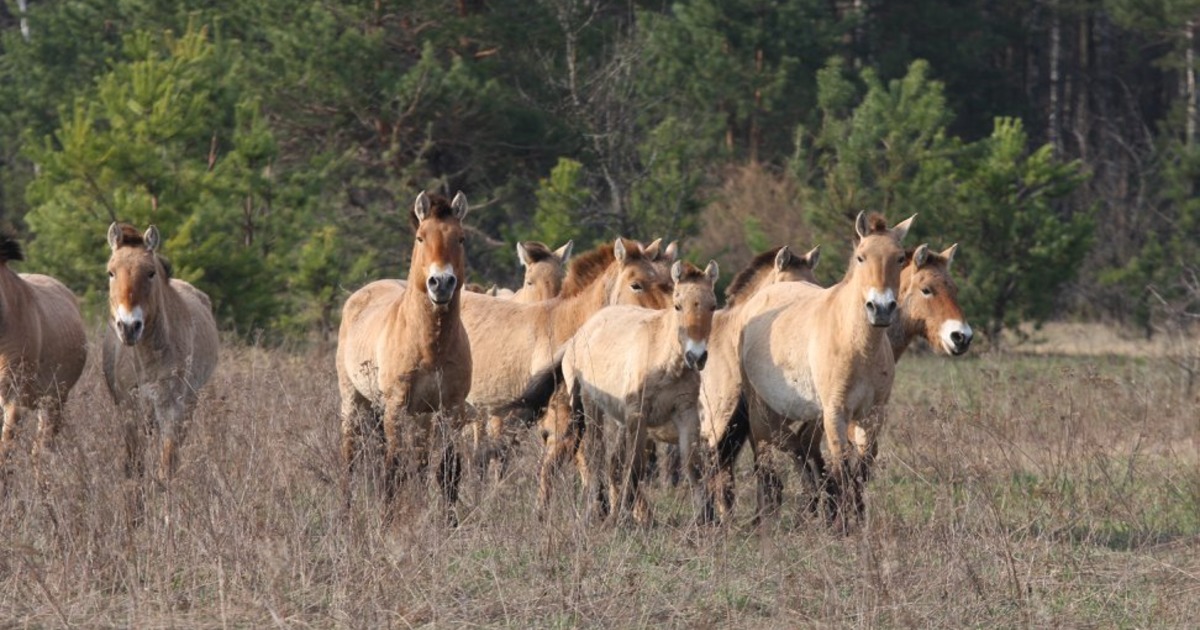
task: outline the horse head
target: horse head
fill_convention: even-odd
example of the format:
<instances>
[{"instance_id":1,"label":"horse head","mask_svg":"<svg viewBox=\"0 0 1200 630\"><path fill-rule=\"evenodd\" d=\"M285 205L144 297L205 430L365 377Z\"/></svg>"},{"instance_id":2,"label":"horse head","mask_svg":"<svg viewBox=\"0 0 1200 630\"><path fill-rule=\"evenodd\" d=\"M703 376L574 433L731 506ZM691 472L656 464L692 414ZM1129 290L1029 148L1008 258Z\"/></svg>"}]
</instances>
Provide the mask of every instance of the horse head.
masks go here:
<instances>
[{"instance_id":1,"label":"horse head","mask_svg":"<svg viewBox=\"0 0 1200 630\"><path fill-rule=\"evenodd\" d=\"M417 197L413 208L412 217L415 234L409 277L410 286L423 287L432 305L438 309L446 308L460 292L466 272L465 235L461 220L468 214L467 198L459 191L451 202L439 195L427 195L423 190Z\"/></svg>"},{"instance_id":2,"label":"horse head","mask_svg":"<svg viewBox=\"0 0 1200 630\"><path fill-rule=\"evenodd\" d=\"M957 299L958 288L949 274L950 267L958 246L954 244L941 253L930 253L928 245L922 244L907 255L907 263L901 273L900 296L903 319L911 326L916 326L932 347L954 356L962 355L967 351L973 338L973 331L967 323Z\"/></svg>"},{"instance_id":3,"label":"horse head","mask_svg":"<svg viewBox=\"0 0 1200 630\"><path fill-rule=\"evenodd\" d=\"M716 261L710 261L704 270L682 261L676 261L671 268L671 274L674 285L672 299L679 340L683 348L685 365L689 368L698 371L703 370L707 360L708 339L711 331L713 314L716 309L716 301L714 287L719 275L719 269Z\"/></svg>"},{"instance_id":4,"label":"horse head","mask_svg":"<svg viewBox=\"0 0 1200 630\"><path fill-rule=\"evenodd\" d=\"M109 298L110 314L115 331L124 344L132 346L142 339L147 329L157 320L163 291L167 286L170 276L170 267L158 253L161 243L161 236L157 227L152 225L141 235L132 225L114 223L108 228L107 241L112 251L107 266L109 281Z\"/></svg>"},{"instance_id":5,"label":"horse head","mask_svg":"<svg viewBox=\"0 0 1200 630\"><path fill-rule=\"evenodd\" d=\"M906 258L901 243L911 225L915 215L889 229L884 218L874 213L869 219L861 211L856 218L855 226L858 240L848 268L846 280L859 290L863 301L867 320L874 327L888 327L898 316L897 296L900 282L900 273Z\"/></svg>"}]
</instances>

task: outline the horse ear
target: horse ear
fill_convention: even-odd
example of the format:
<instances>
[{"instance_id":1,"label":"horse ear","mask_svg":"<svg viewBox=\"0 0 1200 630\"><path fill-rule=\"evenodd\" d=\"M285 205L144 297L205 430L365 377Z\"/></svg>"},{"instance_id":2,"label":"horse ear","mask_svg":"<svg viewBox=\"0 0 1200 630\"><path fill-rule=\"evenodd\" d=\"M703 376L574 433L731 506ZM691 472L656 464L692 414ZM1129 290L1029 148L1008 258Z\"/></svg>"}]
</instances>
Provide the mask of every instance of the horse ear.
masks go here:
<instances>
[{"instance_id":1,"label":"horse ear","mask_svg":"<svg viewBox=\"0 0 1200 630\"><path fill-rule=\"evenodd\" d=\"M683 261L675 261L670 268L672 281L678 284L682 276L683 272Z\"/></svg>"},{"instance_id":2,"label":"horse ear","mask_svg":"<svg viewBox=\"0 0 1200 630\"><path fill-rule=\"evenodd\" d=\"M820 247L818 244L808 252L803 257L807 262L810 269L815 269L820 259Z\"/></svg>"},{"instance_id":3,"label":"horse ear","mask_svg":"<svg viewBox=\"0 0 1200 630\"><path fill-rule=\"evenodd\" d=\"M905 220L899 223L894 226L891 231L898 241L902 242L911 227L911 226L917 215L915 214Z\"/></svg>"},{"instance_id":4,"label":"horse ear","mask_svg":"<svg viewBox=\"0 0 1200 630\"><path fill-rule=\"evenodd\" d=\"M627 253L622 238L618 237L614 243L614 256L618 263L624 264Z\"/></svg>"},{"instance_id":5,"label":"horse ear","mask_svg":"<svg viewBox=\"0 0 1200 630\"><path fill-rule=\"evenodd\" d=\"M413 213L416 217L418 222L425 220L429 212L431 203L425 191L421 191L414 202Z\"/></svg>"},{"instance_id":6,"label":"horse ear","mask_svg":"<svg viewBox=\"0 0 1200 630\"><path fill-rule=\"evenodd\" d=\"M774 266L777 271L782 271L786 268L792 257L789 247L785 245L779 249L774 260Z\"/></svg>"},{"instance_id":7,"label":"horse ear","mask_svg":"<svg viewBox=\"0 0 1200 630\"><path fill-rule=\"evenodd\" d=\"M523 242L517 241L516 247L518 258L523 267L528 267L532 264Z\"/></svg>"},{"instance_id":8,"label":"horse ear","mask_svg":"<svg viewBox=\"0 0 1200 630\"><path fill-rule=\"evenodd\" d=\"M704 271L710 282L715 285L719 277L719 268L718 263L714 260L710 260Z\"/></svg>"},{"instance_id":9,"label":"horse ear","mask_svg":"<svg viewBox=\"0 0 1200 630\"><path fill-rule=\"evenodd\" d=\"M452 201L451 205L457 219L462 220L465 218L469 210L467 198L462 191L458 191Z\"/></svg>"},{"instance_id":10,"label":"horse ear","mask_svg":"<svg viewBox=\"0 0 1200 630\"><path fill-rule=\"evenodd\" d=\"M659 259L662 239L657 237L652 243L641 248L643 254L648 260L655 261Z\"/></svg>"},{"instance_id":11,"label":"horse ear","mask_svg":"<svg viewBox=\"0 0 1200 630\"><path fill-rule=\"evenodd\" d=\"M679 241L673 241L667 245L667 246L663 252L662 256L665 260L672 261L678 259L679 255Z\"/></svg>"},{"instance_id":12,"label":"horse ear","mask_svg":"<svg viewBox=\"0 0 1200 630\"><path fill-rule=\"evenodd\" d=\"M143 236L143 238L147 250L153 252L158 250L161 244L161 238L160 233L157 227L152 224L146 231Z\"/></svg>"},{"instance_id":13,"label":"horse ear","mask_svg":"<svg viewBox=\"0 0 1200 630\"><path fill-rule=\"evenodd\" d=\"M939 255L946 260L946 267L947 271L949 271L958 247L958 243L954 243L948 248Z\"/></svg>"},{"instance_id":14,"label":"horse ear","mask_svg":"<svg viewBox=\"0 0 1200 630\"><path fill-rule=\"evenodd\" d=\"M116 251L120 244L121 238L121 230L117 222L113 222L110 226L107 232L107 241L113 251Z\"/></svg>"},{"instance_id":15,"label":"horse ear","mask_svg":"<svg viewBox=\"0 0 1200 630\"><path fill-rule=\"evenodd\" d=\"M856 234L859 240L863 239L869 232L869 228L866 219L866 215L864 211L860 211L856 218L855 223Z\"/></svg>"},{"instance_id":16,"label":"horse ear","mask_svg":"<svg viewBox=\"0 0 1200 630\"><path fill-rule=\"evenodd\" d=\"M928 261L929 249L927 244L922 244L914 250L912 257L912 263L915 268L919 269L926 265Z\"/></svg>"},{"instance_id":17,"label":"horse ear","mask_svg":"<svg viewBox=\"0 0 1200 630\"><path fill-rule=\"evenodd\" d=\"M554 251L554 256L559 260L560 264L565 264L569 261L573 248L573 240L568 240L566 244Z\"/></svg>"}]
</instances>

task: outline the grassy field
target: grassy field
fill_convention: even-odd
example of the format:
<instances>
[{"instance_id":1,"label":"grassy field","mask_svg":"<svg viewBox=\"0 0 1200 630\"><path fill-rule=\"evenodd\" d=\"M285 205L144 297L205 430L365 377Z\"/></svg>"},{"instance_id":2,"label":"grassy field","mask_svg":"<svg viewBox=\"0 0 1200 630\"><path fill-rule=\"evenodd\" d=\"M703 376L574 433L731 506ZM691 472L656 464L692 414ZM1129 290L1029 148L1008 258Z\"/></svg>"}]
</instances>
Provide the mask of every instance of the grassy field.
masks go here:
<instances>
[{"instance_id":1,"label":"grassy field","mask_svg":"<svg viewBox=\"0 0 1200 630\"><path fill-rule=\"evenodd\" d=\"M856 534L841 537L799 515L797 497L788 493L782 518L758 529L747 525L754 498L744 455L735 522L719 529L691 527L688 491L656 485L649 493L658 519L654 528L586 527L569 480L563 482L544 525L534 515L536 439L524 439L508 476L497 485L466 476L460 528L447 530L437 509L415 509L396 527L383 527L369 472L359 474L350 513L341 512L337 478L337 396L331 358L227 347L183 449L181 473L169 489L146 482L145 523L132 526L115 413L93 361L69 405L66 430L38 478L27 455L33 425L21 426L22 452L12 460L0 508L0 625L7 627L486 626L535 627L1054 626L1183 627L1200 617L1200 399L1185 397L1174 369L1161 359L1032 356L988 354L956 360L911 355L901 364L877 477L868 488L869 519Z\"/></svg>"}]
</instances>

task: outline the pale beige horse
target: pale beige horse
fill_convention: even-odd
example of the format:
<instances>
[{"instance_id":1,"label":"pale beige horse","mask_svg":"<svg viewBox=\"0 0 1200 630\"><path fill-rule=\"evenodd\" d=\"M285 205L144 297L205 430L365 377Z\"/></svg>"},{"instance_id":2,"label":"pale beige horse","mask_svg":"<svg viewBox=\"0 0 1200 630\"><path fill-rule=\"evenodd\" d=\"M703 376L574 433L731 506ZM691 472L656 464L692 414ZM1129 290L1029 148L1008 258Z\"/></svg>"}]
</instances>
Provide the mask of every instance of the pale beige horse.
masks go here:
<instances>
[{"instance_id":1,"label":"pale beige horse","mask_svg":"<svg viewBox=\"0 0 1200 630\"><path fill-rule=\"evenodd\" d=\"M394 280L374 281L350 295L343 308L336 357L341 406L341 450L344 470L343 493L347 503L350 498L350 479L357 453L356 436L364 418L382 426L385 444L384 463L384 485L388 500L384 511L392 509L402 472L423 472L428 462L428 434L434 426L434 413L443 412L451 424L463 421L463 407L471 382L473 367L469 339L462 322L463 280L466 275L465 232L461 222L468 212L467 198L460 191L452 201L422 192L416 197L410 218L415 232L407 284ZM452 508L457 501L462 467L449 429L439 422L438 429L442 450L437 473L450 522L457 522Z\"/></svg>"},{"instance_id":2,"label":"pale beige horse","mask_svg":"<svg viewBox=\"0 0 1200 630\"><path fill-rule=\"evenodd\" d=\"M966 322L957 299L958 289L949 272L958 245L953 245L940 253L931 253L924 244L906 252L906 263L901 272L899 299L900 317L886 330L893 352L893 358L896 363L915 339L923 337L935 352L958 357L968 351L974 332ZM726 404L722 408L722 415L714 417L716 441L712 443L719 460L717 479L727 485L720 485L717 494L722 513L727 513L732 504L732 465L749 432L746 407ZM815 422L796 426L796 432L803 437L796 442L803 446L797 454L802 465L800 472L811 493L808 509L815 514L824 490L825 463L819 447L823 436L820 424ZM781 487L777 480L771 480L765 485L771 489L767 502L771 510L779 504ZM710 342L710 365L702 380L714 374L716 355ZM774 418L769 421L778 426L789 422L786 418ZM758 410L769 418L775 414L766 408ZM730 428L730 421L738 425Z\"/></svg>"},{"instance_id":3,"label":"pale beige horse","mask_svg":"<svg viewBox=\"0 0 1200 630\"><path fill-rule=\"evenodd\" d=\"M17 274L7 263L24 260L19 242L10 234L0 234L0 403L3 415L3 427L0 433L0 464L14 445L16 427L24 410L34 410L38 418L38 432L34 447L34 455L49 447L61 427L63 407L70 390L78 380L86 362L87 342L81 315L75 296L60 282L48 276L37 274Z\"/></svg>"},{"instance_id":4,"label":"pale beige horse","mask_svg":"<svg viewBox=\"0 0 1200 630\"><path fill-rule=\"evenodd\" d=\"M618 305L603 310L587 321L565 346L562 361L563 386L571 394L576 423L583 422L588 435L582 447L588 450L589 470L593 477L585 489L591 498L598 499L603 485L598 478L604 448L604 417L621 426L608 472L609 504L621 511L631 506L634 520L645 525L651 521L649 505L640 489L640 479L645 469L645 444L648 438L679 445L682 462L696 492L697 520L706 520L711 507L698 474L706 461L699 435L698 399L699 375L708 360L708 340L716 304L713 288L718 276L718 265L711 261L703 271L679 260L670 268L674 285L671 309L653 310ZM602 503L596 516L601 516L608 510Z\"/></svg>"},{"instance_id":5,"label":"pale beige horse","mask_svg":"<svg viewBox=\"0 0 1200 630\"><path fill-rule=\"evenodd\" d=\"M780 283L762 289L747 302L739 352L750 415L750 428L759 488L759 513L767 512L766 498L775 493L768 485L777 483L769 457L777 445L794 454L803 453L808 436L795 428L819 421L832 464L831 477L843 500L851 499L861 514L861 491L894 377L894 359L886 328L899 318L898 291L906 256L901 244L913 217L889 229L881 216L866 217L860 213L855 223L858 240L844 279L828 289L808 283Z\"/></svg>"},{"instance_id":6,"label":"pale beige horse","mask_svg":"<svg viewBox=\"0 0 1200 630\"><path fill-rule=\"evenodd\" d=\"M161 479L171 479L177 467L178 451L183 442L201 390L211 376L218 362L218 333L208 296L187 282L171 277L171 267L159 254L162 242L158 228L151 226L142 234L130 225L113 223L106 234L111 253L107 266L111 325L107 327L103 345L103 371L112 400L125 412L126 475L140 477L144 470L143 454L145 433L156 431L160 434L161 446L158 470Z\"/></svg>"},{"instance_id":7,"label":"pale beige horse","mask_svg":"<svg viewBox=\"0 0 1200 630\"><path fill-rule=\"evenodd\" d=\"M728 422L733 416L742 395L741 371L737 348L744 319L744 304L762 288L780 282L815 282L813 271L819 260L819 246L800 256L793 254L787 246L770 249L757 255L748 267L735 276L726 290L726 306L715 314L709 342L709 362L701 377L701 387L699 393L701 436L717 458L717 471L713 478L713 490L722 513L728 512L733 502L732 466L740 445L728 446L723 443Z\"/></svg>"}]
</instances>

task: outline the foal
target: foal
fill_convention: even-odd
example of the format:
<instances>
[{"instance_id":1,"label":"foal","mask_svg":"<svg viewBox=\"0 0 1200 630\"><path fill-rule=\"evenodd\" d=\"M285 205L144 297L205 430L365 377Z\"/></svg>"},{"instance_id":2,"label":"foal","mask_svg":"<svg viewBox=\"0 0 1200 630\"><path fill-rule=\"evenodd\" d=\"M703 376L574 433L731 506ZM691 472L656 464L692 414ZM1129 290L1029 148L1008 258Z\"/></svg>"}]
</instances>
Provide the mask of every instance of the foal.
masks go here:
<instances>
[{"instance_id":1,"label":"foal","mask_svg":"<svg viewBox=\"0 0 1200 630\"><path fill-rule=\"evenodd\" d=\"M407 286L395 280L376 280L350 295L343 308L336 358L341 405L341 451L344 468L343 487L346 502L350 499L350 478L356 453L355 435L364 416L382 423L385 442L384 483L390 510L395 499L399 479L405 431L412 431L408 466L423 472L429 459L426 439L437 411L447 412L455 420L460 419L472 376L471 348L461 318L462 280L466 275L465 235L462 222L468 211L467 199L460 191L451 202L440 196L419 193L410 216L415 233ZM462 467L449 430L438 429L443 447L438 476L451 523L456 522L452 509L457 500Z\"/></svg>"},{"instance_id":2,"label":"foal","mask_svg":"<svg viewBox=\"0 0 1200 630\"><path fill-rule=\"evenodd\" d=\"M143 473L143 436L147 431L159 430L162 442L158 470L161 479L170 480L177 466L178 452L186 434L200 391L213 372L218 361L218 335L209 297L191 284L171 276L171 267L159 254L162 242L158 228L151 226L141 235L130 225L112 223L106 236L112 252L108 264L110 325L106 330L103 346L103 369L108 389L117 406L126 409L125 433L127 477L140 477Z\"/></svg>"},{"instance_id":3,"label":"foal","mask_svg":"<svg viewBox=\"0 0 1200 630\"><path fill-rule=\"evenodd\" d=\"M14 443L14 434L23 409L35 409L38 417L38 438L34 445L35 456L43 449L49 447L60 429L63 406L70 390L80 377L86 361L87 345L82 318L74 295L60 282L48 276L37 274L16 274L7 263L24 259L19 242L10 234L0 234L0 402L3 427L0 433L0 464Z\"/></svg>"}]
</instances>

